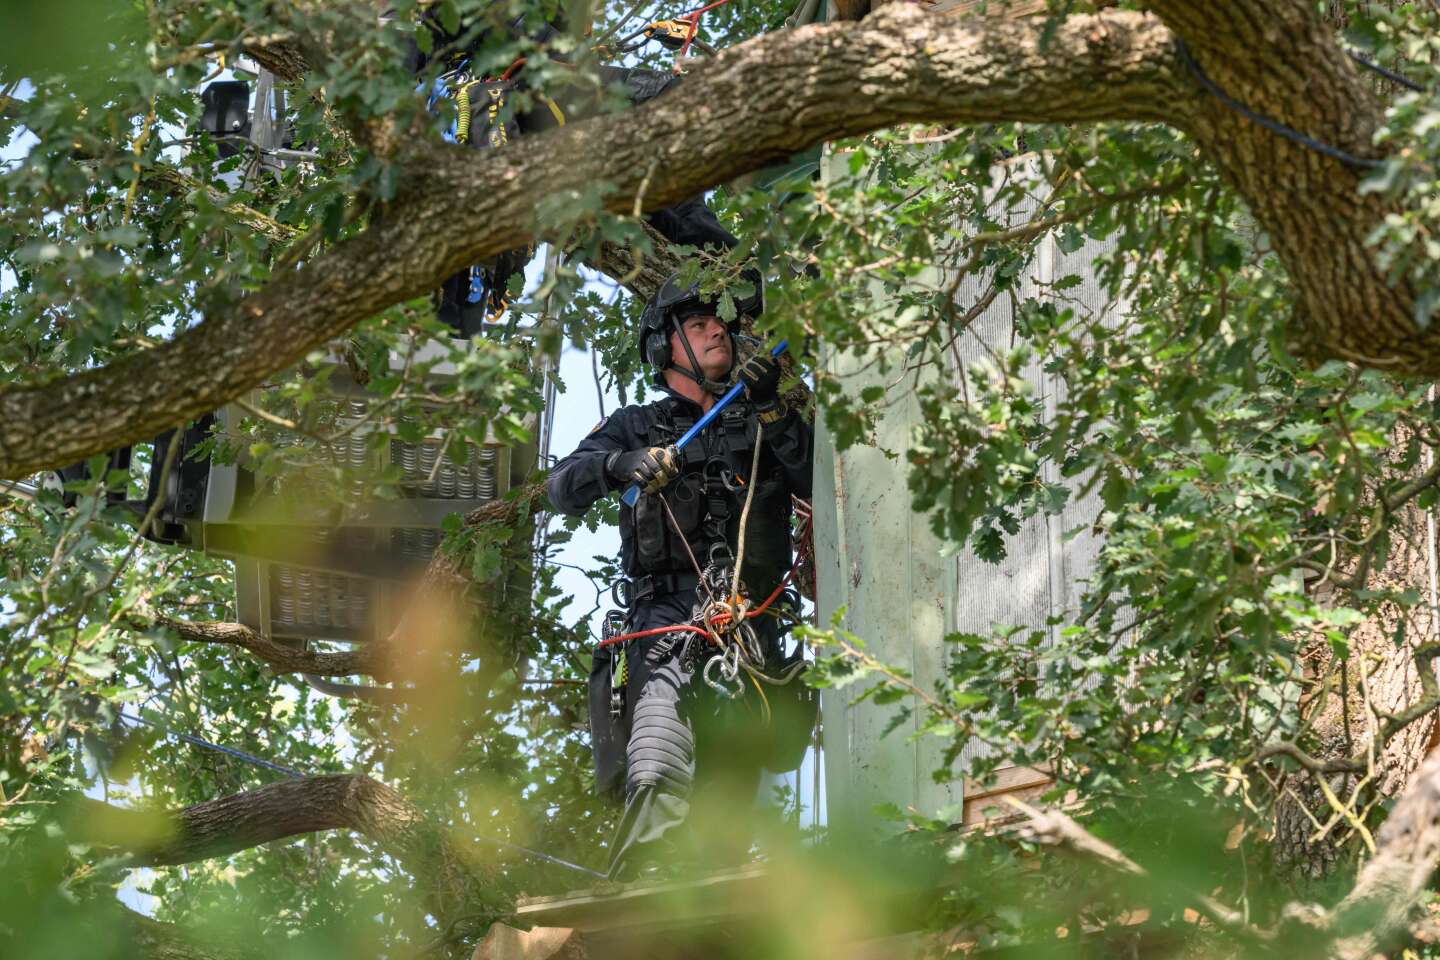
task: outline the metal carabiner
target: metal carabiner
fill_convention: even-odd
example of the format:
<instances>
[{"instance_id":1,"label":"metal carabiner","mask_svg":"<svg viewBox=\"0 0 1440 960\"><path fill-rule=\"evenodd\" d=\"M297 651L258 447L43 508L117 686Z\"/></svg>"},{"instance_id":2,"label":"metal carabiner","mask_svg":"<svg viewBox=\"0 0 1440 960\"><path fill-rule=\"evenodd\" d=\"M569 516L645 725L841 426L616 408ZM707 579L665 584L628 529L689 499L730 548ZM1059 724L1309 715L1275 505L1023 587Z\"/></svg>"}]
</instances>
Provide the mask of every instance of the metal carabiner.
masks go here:
<instances>
[{"instance_id":1,"label":"metal carabiner","mask_svg":"<svg viewBox=\"0 0 1440 960\"><path fill-rule=\"evenodd\" d=\"M728 699L736 699L742 695L744 690L743 685L735 681L735 674L727 675L726 654L718 654L711 657L707 662L702 672L702 677L705 683L720 694ZM727 681L735 683L733 689L713 677L712 673L718 665L722 675ZM738 672L738 666L733 668Z\"/></svg>"}]
</instances>

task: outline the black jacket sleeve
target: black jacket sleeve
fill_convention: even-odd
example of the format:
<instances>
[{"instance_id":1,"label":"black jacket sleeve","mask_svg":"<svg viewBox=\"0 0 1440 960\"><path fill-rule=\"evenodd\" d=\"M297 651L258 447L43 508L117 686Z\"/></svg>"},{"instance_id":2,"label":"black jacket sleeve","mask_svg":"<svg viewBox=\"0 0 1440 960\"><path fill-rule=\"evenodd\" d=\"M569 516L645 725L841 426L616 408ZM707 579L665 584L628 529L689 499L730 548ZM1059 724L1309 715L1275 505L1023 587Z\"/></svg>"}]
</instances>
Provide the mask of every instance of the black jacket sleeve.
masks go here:
<instances>
[{"instance_id":1,"label":"black jacket sleeve","mask_svg":"<svg viewBox=\"0 0 1440 960\"><path fill-rule=\"evenodd\" d=\"M624 408L602 422L567 456L558 462L549 475L546 487L550 502L561 512L576 516L582 515L596 502L615 488L606 475L604 466L606 458L613 452L633 449L641 445L639 438L630 426L631 408Z\"/></svg>"},{"instance_id":2,"label":"black jacket sleeve","mask_svg":"<svg viewBox=\"0 0 1440 960\"><path fill-rule=\"evenodd\" d=\"M812 495L813 481L813 429L797 412L792 410L776 423L764 427L763 440L782 467L790 492L799 498L809 501Z\"/></svg>"}]
</instances>

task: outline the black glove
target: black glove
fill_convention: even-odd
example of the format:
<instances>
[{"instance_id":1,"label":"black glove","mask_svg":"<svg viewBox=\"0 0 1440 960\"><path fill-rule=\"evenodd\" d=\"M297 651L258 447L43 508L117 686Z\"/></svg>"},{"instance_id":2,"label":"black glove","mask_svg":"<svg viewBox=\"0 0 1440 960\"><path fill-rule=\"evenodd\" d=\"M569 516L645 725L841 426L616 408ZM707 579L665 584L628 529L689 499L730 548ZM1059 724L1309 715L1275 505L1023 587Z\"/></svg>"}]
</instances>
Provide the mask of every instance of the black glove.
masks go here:
<instances>
[{"instance_id":1,"label":"black glove","mask_svg":"<svg viewBox=\"0 0 1440 960\"><path fill-rule=\"evenodd\" d=\"M618 485L633 483L641 487L644 493L653 494L673 480L679 471L680 459L678 450L673 446L651 447L611 453L606 459L605 468L607 476Z\"/></svg>"},{"instance_id":2,"label":"black glove","mask_svg":"<svg viewBox=\"0 0 1440 960\"><path fill-rule=\"evenodd\" d=\"M759 353L752 356L741 365L738 372L740 380L745 384L747 394L751 401L760 407L769 406L777 400L781 374L780 366L775 359L766 353Z\"/></svg>"}]
</instances>

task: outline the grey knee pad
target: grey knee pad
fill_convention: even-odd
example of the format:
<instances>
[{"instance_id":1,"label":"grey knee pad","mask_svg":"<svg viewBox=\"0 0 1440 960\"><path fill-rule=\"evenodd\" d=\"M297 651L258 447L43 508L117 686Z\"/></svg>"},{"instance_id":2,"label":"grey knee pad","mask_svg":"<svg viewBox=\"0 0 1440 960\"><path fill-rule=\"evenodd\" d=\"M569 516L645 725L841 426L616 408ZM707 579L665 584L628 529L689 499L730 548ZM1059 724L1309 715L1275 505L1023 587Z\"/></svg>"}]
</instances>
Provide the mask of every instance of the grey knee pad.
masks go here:
<instances>
[{"instance_id":1,"label":"grey knee pad","mask_svg":"<svg viewBox=\"0 0 1440 960\"><path fill-rule=\"evenodd\" d=\"M634 709L631 732L627 747L626 793L631 797L642 786L658 787L665 792L687 797L694 780L694 737L689 727L679 715L676 702L664 697L641 699Z\"/></svg>"}]
</instances>

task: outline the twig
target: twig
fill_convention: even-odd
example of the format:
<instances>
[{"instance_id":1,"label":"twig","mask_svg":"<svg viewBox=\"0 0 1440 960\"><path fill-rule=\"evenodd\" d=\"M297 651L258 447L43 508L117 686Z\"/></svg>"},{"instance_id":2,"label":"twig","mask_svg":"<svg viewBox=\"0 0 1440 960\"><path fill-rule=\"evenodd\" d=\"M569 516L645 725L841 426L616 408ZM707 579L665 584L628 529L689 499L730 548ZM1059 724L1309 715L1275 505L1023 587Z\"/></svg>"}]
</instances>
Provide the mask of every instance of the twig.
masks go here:
<instances>
[{"instance_id":1,"label":"twig","mask_svg":"<svg viewBox=\"0 0 1440 960\"><path fill-rule=\"evenodd\" d=\"M1109 869L1134 878L1150 878L1150 873L1114 847L1091 834L1072 818L1058 810L1041 811L1010 794L1000 798L1028 818L1026 837L1034 842L1064 848L1098 862ZM1268 942L1274 935L1247 924L1241 913L1204 894L1191 892L1186 895L1203 914L1218 926L1237 938L1251 942Z\"/></svg>"}]
</instances>

